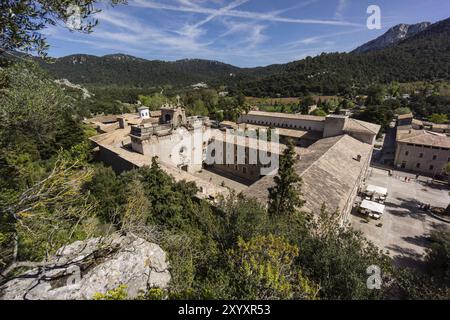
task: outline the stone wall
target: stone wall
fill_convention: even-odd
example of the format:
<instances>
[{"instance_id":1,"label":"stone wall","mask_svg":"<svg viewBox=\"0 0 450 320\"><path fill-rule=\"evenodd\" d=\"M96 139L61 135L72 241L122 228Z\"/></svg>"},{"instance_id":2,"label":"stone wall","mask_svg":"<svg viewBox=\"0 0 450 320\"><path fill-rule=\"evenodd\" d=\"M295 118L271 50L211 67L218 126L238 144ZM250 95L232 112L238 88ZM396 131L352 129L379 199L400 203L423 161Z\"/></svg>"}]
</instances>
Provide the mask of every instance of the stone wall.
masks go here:
<instances>
[{"instance_id":1,"label":"stone wall","mask_svg":"<svg viewBox=\"0 0 450 320\"><path fill-rule=\"evenodd\" d=\"M287 118L275 117L263 115L248 114L246 115L242 115L239 119L239 123L245 123L259 125L276 127L283 128L287 128L303 130L310 131L317 131L322 132L324 129L324 121L311 120L307 119L297 118Z\"/></svg>"},{"instance_id":2,"label":"stone wall","mask_svg":"<svg viewBox=\"0 0 450 320\"><path fill-rule=\"evenodd\" d=\"M447 164L450 160L450 149L445 150L442 148L412 144L401 142L397 142L395 158L394 163L397 168L417 173L428 176L436 176L441 174Z\"/></svg>"}]
</instances>

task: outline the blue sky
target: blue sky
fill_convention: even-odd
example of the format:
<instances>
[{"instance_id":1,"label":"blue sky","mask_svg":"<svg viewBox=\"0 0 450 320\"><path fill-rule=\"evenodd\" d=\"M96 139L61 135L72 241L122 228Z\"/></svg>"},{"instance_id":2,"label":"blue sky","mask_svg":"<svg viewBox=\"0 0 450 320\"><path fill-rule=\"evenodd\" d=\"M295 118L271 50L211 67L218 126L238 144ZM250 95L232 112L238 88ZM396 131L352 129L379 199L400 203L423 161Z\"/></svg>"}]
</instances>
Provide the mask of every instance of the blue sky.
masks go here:
<instances>
[{"instance_id":1,"label":"blue sky","mask_svg":"<svg viewBox=\"0 0 450 320\"><path fill-rule=\"evenodd\" d=\"M45 32L51 47L49 54L55 57L78 53L101 55L116 53L124 53L148 59L173 60L188 58L197 58L217 60L243 67L262 66L277 63L283 63L326 52L349 51L385 32L389 28L399 23L414 23L424 21L434 22L450 17L450 1L434 0L296 0L128 0L128 4L115 7L105 7L100 13L96 14L99 24L91 34L82 34L68 31L63 25L47 28ZM367 7L373 4L381 8L382 30L370 30L366 27Z\"/></svg>"}]
</instances>

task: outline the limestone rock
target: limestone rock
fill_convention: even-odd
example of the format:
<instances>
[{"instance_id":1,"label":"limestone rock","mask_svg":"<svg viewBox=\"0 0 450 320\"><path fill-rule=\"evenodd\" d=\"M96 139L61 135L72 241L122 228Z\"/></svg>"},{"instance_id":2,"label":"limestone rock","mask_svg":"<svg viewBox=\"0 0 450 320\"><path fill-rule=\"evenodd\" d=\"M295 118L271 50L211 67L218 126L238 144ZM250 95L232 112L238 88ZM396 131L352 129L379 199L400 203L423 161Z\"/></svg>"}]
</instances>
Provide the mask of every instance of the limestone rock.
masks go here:
<instances>
[{"instance_id":1,"label":"limestone rock","mask_svg":"<svg viewBox=\"0 0 450 320\"><path fill-rule=\"evenodd\" d=\"M55 256L50 259L50 265L45 267L32 269L4 284L0 289L0 299L29 299L33 300L46 299L53 300L92 299L95 293L103 293L116 288L122 284L126 285L129 297L134 298L141 292L145 291L149 288L166 288L170 280L170 276L165 252L157 245L137 237L131 236L114 236L107 238L96 238L83 241L78 241L59 249Z\"/></svg>"},{"instance_id":2,"label":"limestone rock","mask_svg":"<svg viewBox=\"0 0 450 320\"><path fill-rule=\"evenodd\" d=\"M384 49L393 46L406 39L410 38L419 33L427 29L431 24L430 22L422 22L415 25L401 24L397 25L389 29L386 33L379 37L355 49L352 53L365 53Z\"/></svg>"}]
</instances>

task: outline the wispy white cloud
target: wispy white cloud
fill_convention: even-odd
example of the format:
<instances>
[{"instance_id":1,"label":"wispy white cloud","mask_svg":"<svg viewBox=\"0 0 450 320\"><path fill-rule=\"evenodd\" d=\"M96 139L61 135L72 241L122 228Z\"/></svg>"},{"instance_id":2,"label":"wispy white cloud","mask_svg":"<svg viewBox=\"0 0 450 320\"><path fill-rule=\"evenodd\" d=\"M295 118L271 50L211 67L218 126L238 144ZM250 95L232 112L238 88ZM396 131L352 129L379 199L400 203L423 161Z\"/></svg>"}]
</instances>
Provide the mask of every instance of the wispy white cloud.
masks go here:
<instances>
[{"instance_id":1,"label":"wispy white cloud","mask_svg":"<svg viewBox=\"0 0 450 320\"><path fill-rule=\"evenodd\" d=\"M343 18L344 11L345 11L348 6L350 1L348 0L338 0L338 4L337 8L335 12L334 18L339 20Z\"/></svg>"},{"instance_id":2,"label":"wispy white cloud","mask_svg":"<svg viewBox=\"0 0 450 320\"><path fill-rule=\"evenodd\" d=\"M269 63L281 63L309 55L315 55L335 47L335 39L329 39L340 34L309 37L289 42L285 39L272 38L275 25L273 21L294 24L313 24L336 25L344 27L342 33L354 32L356 24L334 20L299 19L283 17L285 13L301 12L301 9L320 0L306 0L289 7L264 13L244 11L240 7L253 0L172 0L164 3L147 0L130 0L126 10L113 10L107 9L97 14L99 25L90 35L71 34L70 38L63 29L53 34L51 38L99 49L90 52L121 52L152 59L174 60L184 58L200 58L220 60L232 63L238 61L244 66L265 65ZM166 15L175 19L165 20ZM157 10L169 11L163 14ZM155 10L142 10L146 8Z\"/></svg>"},{"instance_id":3,"label":"wispy white cloud","mask_svg":"<svg viewBox=\"0 0 450 320\"><path fill-rule=\"evenodd\" d=\"M354 29L346 31L325 34L323 35L308 37L285 43L283 46L290 48L293 48L305 45L330 43L332 42L325 42L322 40L327 39L333 39L346 35L363 32L366 29L362 28L356 28L358 29Z\"/></svg>"},{"instance_id":4,"label":"wispy white cloud","mask_svg":"<svg viewBox=\"0 0 450 320\"><path fill-rule=\"evenodd\" d=\"M226 47L227 50L239 51L246 50L252 50L265 41L269 39L264 33L264 30L266 30L267 26L260 24L241 22L232 21L225 19L221 23L225 26L226 30L217 37L213 42L217 42L223 39L228 40L232 37L232 41L227 41Z\"/></svg>"},{"instance_id":5,"label":"wispy white cloud","mask_svg":"<svg viewBox=\"0 0 450 320\"><path fill-rule=\"evenodd\" d=\"M302 19L283 17L273 13L264 13L236 10L229 10L222 12L218 9L206 7L195 7L179 6L144 0L132 0L129 5L147 8L165 10L182 12L203 14L212 15L219 14L223 16L226 16L259 20L275 22L291 23L296 24L318 24L325 25L348 26L359 26L361 25L352 22L321 19Z\"/></svg>"},{"instance_id":6,"label":"wispy white cloud","mask_svg":"<svg viewBox=\"0 0 450 320\"><path fill-rule=\"evenodd\" d=\"M195 24L194 27L197 28L203 25L217 17L220 16L226 15L229 11L242 5L249 1L250 0L235 0L228 4L228 5L217 10L213 13L209 14L206 18Z\"/></svg>"}]
</instances>

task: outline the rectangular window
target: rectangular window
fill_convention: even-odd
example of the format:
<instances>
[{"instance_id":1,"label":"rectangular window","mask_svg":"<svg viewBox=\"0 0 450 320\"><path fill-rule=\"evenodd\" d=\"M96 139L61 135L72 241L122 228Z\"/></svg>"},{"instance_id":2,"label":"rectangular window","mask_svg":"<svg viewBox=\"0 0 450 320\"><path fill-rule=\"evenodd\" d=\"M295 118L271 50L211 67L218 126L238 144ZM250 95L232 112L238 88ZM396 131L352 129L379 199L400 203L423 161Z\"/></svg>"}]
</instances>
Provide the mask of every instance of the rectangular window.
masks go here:
<instances>
[{"instance_id":1,"label":"rectangular window","mask_svg":"<svg viewBox=\"0 0 450 320\"><path fill-rule=\"evenodd\" d=\"M404 168L406 167L406 163L404 160L401 165L401 168L405 169Z\"/></svg>"},{"instance_id":2,"label":"rectangular window","mask_svg":"<svg viewBox=\"0 0 450 320\"><path fill-rule=\"evenodd\" d=\"M432 165L430 165L429 170L433 170L434 168L434 166Z\"/></svg>"},{"instance_id":3,"label":"rectangular window","mask_svg":"<svg viewBox=\"0 0 450 320\"><path fill-rule=\"evenodd\" d=\"M437 159L437 155L433 155L433 158L431 159L436 160Z\"/></svg>"},{"instance_id":4,"label":"rectangular window","mask_svg":"<svg viewBox=\"0 0 450 320\"><path fill-rule=\"evenodd\" d=\"M416 166L416 168L420 168L421 164L422 163L417 163Z\"/></svg>"},{"instance_id":5,"label":"rectangular window","mask_svg":"<svg viewBox=\"0 0 450 320\"><path fill-rule=\"evenodd\" d=\"M405 154L405 156L408 156L409 155L409 151L406 151Z\"/></svg>"},{"instance_id":6,"label":"rectangular window","mask_svg":"<svg viewBox=\"0 0 450 320\"><path fill-rule=\"evenodd\" d=\"M419 158L423 158L423 153L420 153L419 156Z\"/></svg>"}]
</instances>

